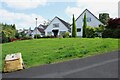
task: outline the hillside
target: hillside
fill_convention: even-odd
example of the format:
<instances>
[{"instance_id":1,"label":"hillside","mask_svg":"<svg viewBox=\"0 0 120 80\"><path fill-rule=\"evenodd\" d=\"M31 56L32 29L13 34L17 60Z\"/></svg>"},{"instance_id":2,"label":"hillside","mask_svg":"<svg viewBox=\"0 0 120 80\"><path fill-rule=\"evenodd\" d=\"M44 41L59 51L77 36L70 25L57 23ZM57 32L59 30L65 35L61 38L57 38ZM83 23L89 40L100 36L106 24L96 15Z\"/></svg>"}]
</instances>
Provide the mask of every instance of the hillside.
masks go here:
<instances>
[{"instance_id":1,"label":"hillside","mask_svg":"<svg viewBox=\"0 0 120 80\"><path fill-rule=\"evenodd\" d=\"M2 60L4 61L5 56L8 54L20 52L22 53L22 55L24 62L27 67L27 68L39 65L47 64L52 63L59 62L72 59L75 58L80 58L89 56L94 55L101 54L107 52L108 52L119 49L118 48L118 39L113 39L109 38L105 39L99 38L54 38L50 39L42 39L32 40L18 41L9 43L1 44L2 46Z\"/></svg>"}]
</instances>

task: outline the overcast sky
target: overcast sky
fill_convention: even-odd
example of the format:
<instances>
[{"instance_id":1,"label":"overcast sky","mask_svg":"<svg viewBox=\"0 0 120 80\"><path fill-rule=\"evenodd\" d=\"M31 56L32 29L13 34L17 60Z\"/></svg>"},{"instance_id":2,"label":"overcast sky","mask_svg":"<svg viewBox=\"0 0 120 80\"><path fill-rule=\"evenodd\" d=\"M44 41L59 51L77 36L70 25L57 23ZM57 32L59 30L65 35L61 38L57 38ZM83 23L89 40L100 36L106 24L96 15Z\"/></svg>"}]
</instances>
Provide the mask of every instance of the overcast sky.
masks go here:
<instances>
[{"instance_id":1,"label":"overcast sky","mask_svg":"<svg viewBox=\"0 0 120 80\"><path fill-rule=\"evenodd\" d=\"M77 18L86 8L90 10L94 15L98 17L99 15L99 13L109 13L111 18L115 18L118 17L118 1L120 0L0 0L0 16L1 14L0 22L3 23L12 24L16 24L18 30L23 28L28 29L30 26L33 29L35 26L35 19L37 16L38 20L38 25L44 22L44 21L51 20L56 16L57 16L64 20L68 22L71 22L72 14L75 14L75 18Z\"/></svg>"}]
</instances>

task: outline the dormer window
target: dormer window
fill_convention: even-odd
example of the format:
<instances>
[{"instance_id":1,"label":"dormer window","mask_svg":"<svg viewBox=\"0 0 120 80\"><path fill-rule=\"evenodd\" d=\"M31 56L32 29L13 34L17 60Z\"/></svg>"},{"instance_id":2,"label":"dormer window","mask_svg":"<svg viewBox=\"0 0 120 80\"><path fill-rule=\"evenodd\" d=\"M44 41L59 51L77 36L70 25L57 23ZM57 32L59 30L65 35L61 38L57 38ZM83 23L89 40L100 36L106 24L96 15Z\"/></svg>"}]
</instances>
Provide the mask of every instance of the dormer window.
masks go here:
<instances>
[{"instance_id":1,"label":"dormer window","mask_svg":"<svg viewBox=\"0 0 120 80\"><path fill-rule=\"evenodd\" d=\"M59 27L59 23L55 23L57 24L53 24L53 28Z\"/></svg>"}]
</instances>

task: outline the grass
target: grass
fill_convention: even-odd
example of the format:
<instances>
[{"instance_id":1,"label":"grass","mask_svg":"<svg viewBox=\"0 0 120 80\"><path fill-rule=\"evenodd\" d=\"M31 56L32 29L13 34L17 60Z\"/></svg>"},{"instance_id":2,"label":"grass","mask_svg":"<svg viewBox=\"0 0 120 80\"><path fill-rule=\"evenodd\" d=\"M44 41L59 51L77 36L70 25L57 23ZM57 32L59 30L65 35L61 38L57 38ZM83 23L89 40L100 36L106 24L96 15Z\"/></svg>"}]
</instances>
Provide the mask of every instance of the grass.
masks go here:
<instances>
[{"instance_id":1,"label":"grass","mask_svg":"<svg viewBox=\"0 0 120 80\"><path fill-rule=\"evenodd\" d=\"M1 44L2 46L2 63L4 63L4 59L7 54L15 53L20 52L22 53L22 55L24 62L27 67L27 68L40 65L53 63L58 62L69 60L75 58L79 58L88 57L88 56L100 54L116 50L118 49L118 39L113 39L109 38L105 39L99 38L67 38L53 38L51 39L42 39L32 40L18 41L9 43Z\"/></svg>"}]
</instances>

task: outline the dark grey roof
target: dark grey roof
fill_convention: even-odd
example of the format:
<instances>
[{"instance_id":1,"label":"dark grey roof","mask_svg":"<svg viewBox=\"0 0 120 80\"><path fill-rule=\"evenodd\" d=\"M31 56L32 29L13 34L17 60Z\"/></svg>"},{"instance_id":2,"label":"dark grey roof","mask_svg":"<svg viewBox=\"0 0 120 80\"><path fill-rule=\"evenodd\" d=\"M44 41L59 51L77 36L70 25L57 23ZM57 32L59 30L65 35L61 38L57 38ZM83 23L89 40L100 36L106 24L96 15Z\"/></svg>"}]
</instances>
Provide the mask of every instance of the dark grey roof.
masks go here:
<instances>
[{"instance_id":1,"label":"dark grey roof","mask_svg":"<svg viewBox=\"0 0 120 80\"><path fill-rule=\"evenodd\" d=\"M41 24L37 27L41 26L45 29L44 30L46 29L48 25L43 25Z\"/></svg>"},{"instance_id":2,"label":"dark grey roof","mask_svg":"<svg viewBox=\"0 0 120 80\"><path fill-rule=\"evenodd\" d=\"M38 32L45 33L44 29L38 27L36 28L40 31Z\"/></svg>"}]
</instances>

